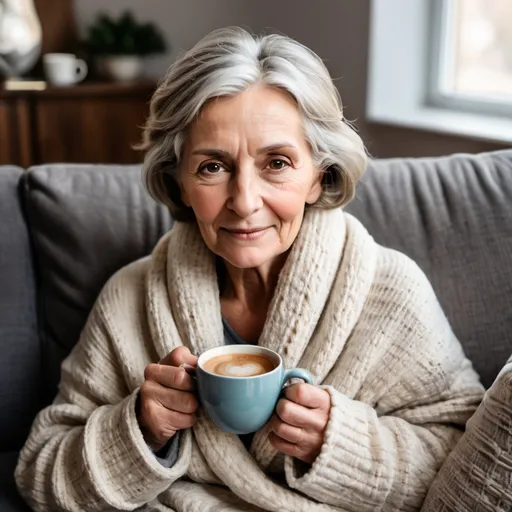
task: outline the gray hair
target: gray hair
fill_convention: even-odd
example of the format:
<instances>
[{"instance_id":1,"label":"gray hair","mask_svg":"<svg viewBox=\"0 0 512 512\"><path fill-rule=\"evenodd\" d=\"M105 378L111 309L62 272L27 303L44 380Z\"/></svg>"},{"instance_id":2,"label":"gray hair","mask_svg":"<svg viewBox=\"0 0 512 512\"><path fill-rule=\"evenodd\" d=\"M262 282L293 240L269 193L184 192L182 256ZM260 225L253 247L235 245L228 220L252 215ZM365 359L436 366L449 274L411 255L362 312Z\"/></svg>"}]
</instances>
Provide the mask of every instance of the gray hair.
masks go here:
<instances>
[{"instance_id":1,"label":"gray hair","mask_svg":"<svg viewBox=\"0 0 512 512\"><path fill-rule=\"evenodd\" d=\"M353 198L356 186L366 167L367 158L362 140L343 117L343 108L339 94L323 62L314 52L291 38L276 34L255 37L242 28L228 27L211 32L173 63L151 99L149 116L143 132L143 141L138 147L146 152L143 167L143 183L154 199L168 206L175 219L184 221L194 219L193 211L181 201L177 172L187 128L207 102L216 97L239 94L252 85L261 83L284 90L295 102L303 118L306 139L310 146L314 163L324 174L322 181L322 192L318 200L312 207L323 208L335 208L344 206Z\"/></svg>"}]
</instances>

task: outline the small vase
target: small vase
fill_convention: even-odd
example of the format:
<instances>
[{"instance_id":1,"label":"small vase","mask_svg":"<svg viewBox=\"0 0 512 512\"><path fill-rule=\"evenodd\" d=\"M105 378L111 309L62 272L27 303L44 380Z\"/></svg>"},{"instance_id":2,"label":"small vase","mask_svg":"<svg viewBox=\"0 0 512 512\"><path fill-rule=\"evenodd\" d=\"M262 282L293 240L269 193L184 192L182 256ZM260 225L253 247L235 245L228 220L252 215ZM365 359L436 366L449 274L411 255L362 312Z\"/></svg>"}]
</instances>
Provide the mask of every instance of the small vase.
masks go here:
<instances>
[{"instance_id":1,"label":"small vase","mask_svg":"<svg viewBox=\"0 0 512 512\"><path fill-rule=\"evenodd\" d=\"M141 76L143 69L143 61L141 57L135 56L109 56L105 57L102 57L100 61L100 68L103 74L108 78L118 82L130 82L136 80Z\"/></svg>"},{"instance_id":2,"label":"small vase","mask_svg":"<svg viewBox=\"0 0 512 512\"><path fill-rule=\"evenodd\" d=\"M8 78L19 77L32 69L41 53L42 31L33 0L0 0L0 74Z\"/></svg>"}]
</instances>

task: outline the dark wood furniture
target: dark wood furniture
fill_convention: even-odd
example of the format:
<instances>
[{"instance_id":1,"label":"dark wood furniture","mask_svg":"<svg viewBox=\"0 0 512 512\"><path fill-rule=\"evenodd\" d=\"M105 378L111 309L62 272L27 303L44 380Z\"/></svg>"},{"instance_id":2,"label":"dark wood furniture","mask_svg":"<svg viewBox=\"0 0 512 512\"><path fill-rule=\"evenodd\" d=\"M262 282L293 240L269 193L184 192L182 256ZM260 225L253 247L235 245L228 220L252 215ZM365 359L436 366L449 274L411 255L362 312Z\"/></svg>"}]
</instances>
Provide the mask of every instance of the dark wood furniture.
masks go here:
<instances>
[{"instance_id":1,"label":"dark wood furniture","mask_svg":"<svg viewBox=\"0 0 512 512\"><path fill-rule=\"evenodd\" d=\"M42 27L42 43L41 54L53 52L68 52L75 53L79 47L76 25L75 9L73 0L34 0L34 4Z\"/></svg>"},{"instance_id":2,"label":"dark wood furniture","mask_svg":"<svg viewBox=\"0 0 512 512\"><path fill-rule=\"evenodd\" d=\"M143 156L130 146L140 141L142 126L149 112L148 102L156 86L154 82L144 81L127 85L112 83L83 83L72 87L50 88L43 91L8 91L0 89L0 164L12 164L27 167L38 164L63 162L72 163L139 163Z\"/></svg>"}]
</instances>

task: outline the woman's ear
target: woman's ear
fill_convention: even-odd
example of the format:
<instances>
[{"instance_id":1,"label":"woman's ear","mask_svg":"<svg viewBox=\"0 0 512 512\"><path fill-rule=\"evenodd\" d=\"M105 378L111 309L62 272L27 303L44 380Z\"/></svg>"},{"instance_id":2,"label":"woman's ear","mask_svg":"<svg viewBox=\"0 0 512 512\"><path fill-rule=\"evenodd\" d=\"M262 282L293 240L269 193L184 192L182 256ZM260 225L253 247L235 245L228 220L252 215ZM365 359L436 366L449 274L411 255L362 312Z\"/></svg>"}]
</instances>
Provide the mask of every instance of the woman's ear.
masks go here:
<instances>
[{"instance_id":1,"label":"woman's ear","mask_svg":"<svg viewBox=\"0 0 512 512\"><path fill-rule=\"evenodd\" d=\"M317 202L321 195L322 191L322 181L324 176L324 172L318 171L312 184L309 192L306 198L306 203L311 205Z\"/></svg>"}]
</instances>

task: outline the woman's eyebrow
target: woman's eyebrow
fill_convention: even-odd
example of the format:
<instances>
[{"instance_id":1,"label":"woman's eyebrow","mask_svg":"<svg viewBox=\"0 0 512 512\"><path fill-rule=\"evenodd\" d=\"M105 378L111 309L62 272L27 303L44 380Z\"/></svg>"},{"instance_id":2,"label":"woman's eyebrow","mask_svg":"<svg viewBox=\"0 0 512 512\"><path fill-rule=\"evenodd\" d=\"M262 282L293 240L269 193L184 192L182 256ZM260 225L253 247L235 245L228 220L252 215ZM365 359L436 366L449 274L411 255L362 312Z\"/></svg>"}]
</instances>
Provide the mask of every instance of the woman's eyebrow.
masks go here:
<instances>
[{"instance_id":1,"label":"woman's eyebrow","mask_svg":"<svg viewBox=\"0 0 512 512\"><path fill-rule=\"evenodd\" d=\"M193 155L204 155L222 158L230 157L230 156L229 152L220 149L212 148L199 148L201 149L197 149L192 152Z\"/></svg>"},{"instance_id":2,"label":"woman's eyebrow","mask_svg":"<svg viewBox=\"0 0 512 512\"><path fill-rule=\"evenodd\" d=\"M275 151L281 149L292 149L296 151L298 149L293 144L286 142L280 142L263 147L257 150L257 154L266 153L266 152Z\"/></svg>"},{"instance_id":3,"label":"woman's eyebrow","mask_svg":"<svg viewBox=\"0 0 512 512\"><path fill-rule=\"evenodd\" d=\"M203 155L221 158L232 158L229 152L221 149L215 148L199 148L191 152L194 155ZM274 144L268 145L258 149L257 154L265 153L282 149L291 149L297 151L297 147L292 144L287 142L280 142Z\"/></svg>"}]
</instances>

